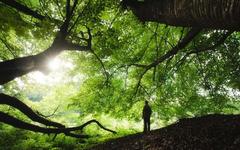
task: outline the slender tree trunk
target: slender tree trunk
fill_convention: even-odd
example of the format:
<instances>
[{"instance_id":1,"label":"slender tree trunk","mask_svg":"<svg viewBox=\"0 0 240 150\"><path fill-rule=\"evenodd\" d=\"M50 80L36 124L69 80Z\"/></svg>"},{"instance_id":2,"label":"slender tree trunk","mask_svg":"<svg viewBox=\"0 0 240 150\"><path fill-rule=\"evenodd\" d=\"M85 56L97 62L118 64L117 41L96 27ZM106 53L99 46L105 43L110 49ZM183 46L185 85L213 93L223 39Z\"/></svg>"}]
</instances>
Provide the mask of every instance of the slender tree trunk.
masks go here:
<instances>
[{"instance_id":1,"label":"slender tree trunk","mask_svg":"<svg viewBox=\"0 0 240 150\"><path fill-rule=\"evenodd\" d=\"M142 21L150 21L164 23L169 25L187 27L197 27L219 29L240 30L240 0L147 0L143 1L131 0L123 0L123 5L130 8L137 17Z\"/></svg>"}]
</instances>

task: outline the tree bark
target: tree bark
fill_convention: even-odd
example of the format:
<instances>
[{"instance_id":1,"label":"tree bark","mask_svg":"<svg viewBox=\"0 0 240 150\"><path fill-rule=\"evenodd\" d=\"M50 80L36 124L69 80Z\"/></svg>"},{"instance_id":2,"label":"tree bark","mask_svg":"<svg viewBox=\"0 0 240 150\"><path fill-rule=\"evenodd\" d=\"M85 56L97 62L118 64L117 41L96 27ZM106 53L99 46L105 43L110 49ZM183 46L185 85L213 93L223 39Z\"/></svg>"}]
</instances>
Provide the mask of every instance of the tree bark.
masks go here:
<instances>
[{"instance_id":1,"label":"tree bark","mask_svg":"<svg viewBox=\"0 0 240 150\"><path fill-rule=\"evenodd\" d=\"M163 23L168 25L186 27L196 27L205 28L220 29L233 30L240 31L240 0L147 0L143 1L131 0L123 0L122 4L125 7L129 7L138 18L143 22L148 21Z\"/></svg>"}]
</instances>

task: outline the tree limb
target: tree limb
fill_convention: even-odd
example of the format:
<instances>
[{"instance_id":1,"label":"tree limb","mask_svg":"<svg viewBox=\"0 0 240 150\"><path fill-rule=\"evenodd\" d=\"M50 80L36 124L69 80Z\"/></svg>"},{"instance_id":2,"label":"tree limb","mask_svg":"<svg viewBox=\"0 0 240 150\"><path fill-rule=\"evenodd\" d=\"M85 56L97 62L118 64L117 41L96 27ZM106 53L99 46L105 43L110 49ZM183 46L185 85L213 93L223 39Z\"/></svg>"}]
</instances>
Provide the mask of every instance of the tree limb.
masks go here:
<instances>
[{"instance_id":1,"label":"tree limb","mask_svg":"<svg viewBox=\"0 0 240 150\"><path fill-rule=\"evenodd\" d=\"M91 47L92 36L89 28L88 30L89 38L85 40L89 41L88 42L86 46L73 43L72 43L65 39L68 33L65 33L65 27L68 27L68 22L67 24L65 20L64 24L54 40L52 44L49 48L44 51L40 53L35 55L18 58L1 62L0 63L0 85L8 82L16 78L26 74L30 72L38 70L44 72L48 72L47 65L48 60L49 60L55 57L63 51L65 50L84 51L90 51ZM64 33L62 35L62 29Z\"/></svg>"},{"instance_id":2,"label":"tree limb","mask_svg":"<svg viewBox=\"0 0 240 150\"><path fill-rule=\"evenodd\" d=\"M207 51L216 49L217 47L223 43L224 43L224 42L233 32L234 31L229 31L221 37L215 44L207 47L197 48L195 49L197 50L193 50L187 53L187 55L189 55L195 53L199 53Z\"/></svg>"},{"instance_id":3,"label":"tree limb","mask_svg":"<svg viewBox=\"0 0 240 150\"><path fill-rule=\"evenodd\" d=\"M0 104L3 104L8 105L17 109L23 113L29 118L33 121L43 124L47 126L50 126L62 128L65 127L65 126L61 124L56 122L50 121L42 117L41 117L35 113L32 109L25 104L19 100L17 98L6 95L2 93L0 93Z\"/></svg>"},{"instance_id":4,"label":"tree limb","mask_svg":"<svg viewBox=\"0 0 240 150\"><path fill-rule=\"evenodd\" d=\"M180 40L180 42L165 54L156 59L155 61L147 66L148 69L149 67L149 69L155 66L156 66L167 59L177 54L179 51L180 50L187 46L192 40L194 37L198 35L199 32L200 34L201 29L199 28L192 28L182 40Z\"/></svg>"},{"instance_id":5,"label":"tree limb","mask_svg":"<svg viewBox=\"0 0 240 150\"><path fill-rule=\"evenodd\" d=\"M7 124L17 128L23 129L35 132L45 133L49 134L53 133L58 134L63 133L67 136L78 138L86 138L89 136L85 135L78 135L68 132L71 131L69 128L46 128L38 126L33 124L27 123L18 119L7 114L2 112L0 112L0 121Z\"/></svg>"},{"instance_id":6,"label":"tree limb","mask_svg":"<svg viewBox=\"0 0 240 150\"><path fill-rule=\"evenodd\" d=\"M98 121L94 120L91 120L85 123L84 124L77 127L65 128L46 128L38 126L33 124L27 123L9 115L3 112L0 112L0 122L2 122L17 128L23 129L35 132L45 133L49 134L53 133L58 134L63 133L67 136L69 136L77 138L87 138L90 136L86 135L78 135L70 132L74 131L81 130L85 127L92 123L96 123L98 126L104 130L108 131L115 134L116 132L112 130L108 129L101 125Z\"/></svg>"},{"instance_id":7,"label":"tree limb","mask_svg":"<svg viewBox=\"0 0 240 150\"><path fill-rule=\"evenodd\" d=\"M130 65L135 65L133 66L144 68L144 70L140 75L137 84L135 88L135 92L134 95L136 95L141 84L141 81L144 76L151 68L155 67L164 61L170 58L171 60L175 54L176 55L181 49L182 49L188 45L192 40L201 30L200 28L192 28L186 35L184 38L180 39L180 40L176 46L175 46L165 54L156 59L155 61L148 65L132 64Z\"/></svg>"},{"instance_id":8,"label":"tree limb","mask_svg":"<svg viewBox=\"0 0 240 150\"><path fill-rule=\"evenodd\" d=\"M34 125L24 122L20 120L2 112L0 112L0 121L6 123L15 127L24 129L36 132L49 133L60 133L69 134L72 136L74 136L72 133L66 133L69 132L78 130L82 130L87 126L92 123L96 123L98 126L104 130L114 133L116 133L116 132L105 127L96 120L91 120L77 127L65 128L65 126L59 123L48 120L38 115L29 107L25 104L19 100L17 98L6 95L2 93L0 93L0 104L4 104L8 105L17 109L23 113L29 118L33 121L49 126L56 127L54 128L44 128ZM75 137L80 136L75 134Z\"/></svg>"},{"instance_id":9,"label":"tree limb","mask_svg":"<svg viewBox=\"0 0 240 150\"><path fill-rule=\"evenodd\" d=\"M210 51L215 49L219 46L224 43L224 42L233 32L234 31L229 31L221 37L217 42L214 43L216 44L207 47L197 48L196 46L195 50L192 50L188 52L178 61L177 62L172 68L179 68L190 55L194 54L198 54L203 52Z\"/></svg>"},{"instance_id":10,"label":"tree limb","mask_svg":"<svg viewBox=\"0 0 240 150\"><path fill-rule=\"evenodd\" d=\"M17 2L14 0L0 0L0 2L1 2L21 12L27 15L29 15L37 19L42 20L46 17L42 15L37 12L32 10L26 6L22 5L22 4Z\"/></svg>"}]
</instances>

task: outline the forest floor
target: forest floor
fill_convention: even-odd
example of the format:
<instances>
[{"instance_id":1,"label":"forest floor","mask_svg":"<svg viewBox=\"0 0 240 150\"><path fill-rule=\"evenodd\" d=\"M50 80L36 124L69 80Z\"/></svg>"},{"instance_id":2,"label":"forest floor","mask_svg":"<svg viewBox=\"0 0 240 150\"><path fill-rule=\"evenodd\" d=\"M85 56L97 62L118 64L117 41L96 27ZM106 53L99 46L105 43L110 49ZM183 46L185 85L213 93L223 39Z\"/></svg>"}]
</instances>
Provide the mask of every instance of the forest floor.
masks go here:
<instances>
[{"instance_id":1,"label":"forest floor","mask_svg":"<svg viewBox=\"0 0 240 150\"><path fill-rule=\"evenodd\" d=\"M106 142L95 146L89 149L92 150L148 150L146 149L153 150L208 150L212 149L217 150L240 150L240 115L207 115L209 116L198 117L194 118L182 119L175 123L169 126L152 131L146 134L142 133L139 133L115 139Z\"/></svg>"}]
</instances>

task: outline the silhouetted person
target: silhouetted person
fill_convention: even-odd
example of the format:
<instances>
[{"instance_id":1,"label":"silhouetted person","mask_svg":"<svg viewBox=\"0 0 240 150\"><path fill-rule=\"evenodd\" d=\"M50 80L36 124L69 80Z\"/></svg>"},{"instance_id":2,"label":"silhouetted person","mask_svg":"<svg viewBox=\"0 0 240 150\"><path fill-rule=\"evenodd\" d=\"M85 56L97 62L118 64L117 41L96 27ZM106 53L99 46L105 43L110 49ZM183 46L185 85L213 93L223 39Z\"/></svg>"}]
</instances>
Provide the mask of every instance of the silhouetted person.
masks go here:
<instances>
[{"instance_id":1,"label":"silhouetted person","mask_svg":"<svg viewBox=\"0 0 240 150\"><path fill-rule=\"evenodd\" d=\"M145 104L143 110L142 117L144 121L144 131L145 133L150 131L150 117L152 113L152 111L149 105L148 106L148 101L145 101Z\"/></svg>"}]
</instances>

